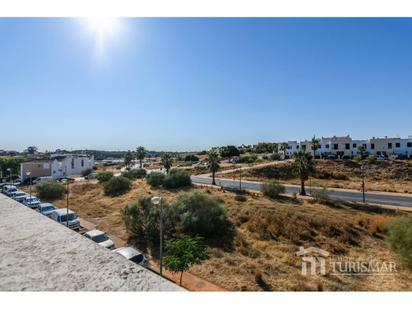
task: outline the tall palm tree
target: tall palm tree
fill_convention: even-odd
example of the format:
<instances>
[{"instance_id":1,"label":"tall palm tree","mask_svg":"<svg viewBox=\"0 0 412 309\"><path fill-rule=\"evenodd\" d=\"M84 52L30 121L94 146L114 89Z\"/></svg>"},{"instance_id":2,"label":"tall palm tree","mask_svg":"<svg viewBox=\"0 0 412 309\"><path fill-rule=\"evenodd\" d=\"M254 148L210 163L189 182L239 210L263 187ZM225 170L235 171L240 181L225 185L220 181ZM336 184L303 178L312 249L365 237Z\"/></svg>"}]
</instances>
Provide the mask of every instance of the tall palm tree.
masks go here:
<instances>
[{"instance_id":1,"label":"tall palm tree","mask_svg":"<svg viewBox=\"0 0 412 309\"><path fill-rule=\"evenodd\" d=\"M305 181L308 180L309 176L315 172L315 165L312 157L310 153L306 152L307 151L300 150L300 151L294 154L293 158L294 160L292 164L293 171L296 176L299 177L301 183L300 194L301 195L306 195L305 186Z\"/></svg>"},{"instance_id":2,"label":"tall palm tree","mask_svg":"<svg viewBox=\"0 0 412 309\"><path fill-rule=\"evenodd\" d=\"M315 137L315 134L311 140L311 148L313 152L313 157L315 160L316 155L316 151L320 148L320 140Z\"/></svg>"},{"instance_id":3,"label":"tall palm tree","mask_svg":"<svg viewBox=\"0 0 412 309\"><path fill-rule=\"evenodd\" d=\"M361 161L362 160L364 155L366 151L366 149L364 145L360 145L357 150L360 156Z\"/></svg>"},{"instance_id":4,"label":"tall palm tree","mask_svg":"<svg viewBox=\"0 0 412 309\"><path fill-rule=\"evenodd\" d=\"M215 150L210 150L207 154L208 167L209 169L212 173L212 185L216 185L215 178L215 174L218 170L220 168L219 163L220 157L219 153Z\"/></svg>"},{"instance_id":5,"label":"tall palm tree","mask_svg":"<svg viewBox=\"0 0 412 309\"><path fill-rule=\"evenodd\" d=\"M126 167L129 167L132 162L133 158L133 155L131 151L129 151L131 150L127 151L126 155L125 153L124 162Z\"/></svg>"},{"instance_id":6,"label":"tall palm tree","mask_svg":"<svg viewBox=\"0 0 412 309\"><path fill-rule=\"evenodd\" d=\"M287 143L281 143L280 147L280 151L282 151L284 156L284 160L286 157L286 153L289 148L289 144Z\"/></svg>"},{"instance_id":7,"label":"tall palm tree","mask_svg":"<svg viewBox=\"0 0 412 309\"><path fill-rule=\"evenodd\" d=\"M145 158L146 154L146 149L142 146L140 146L136 148L136 157L139 161L140 165L140 168L142 168L142 160Z\"/></svg>"},{"instance_id":8,"label":"tall palm tree","mask_svg":"<svg viewBox=\"0 0 412 309\"><path fill-rule=\"evenodd\" d=\"M167 174L168 174L171 168L173 163L173 159L171 155L172 154L166 153L164 154L163 154L161 158L161 162L164 167L166 170Z\"/></svg>"}]
</instances>

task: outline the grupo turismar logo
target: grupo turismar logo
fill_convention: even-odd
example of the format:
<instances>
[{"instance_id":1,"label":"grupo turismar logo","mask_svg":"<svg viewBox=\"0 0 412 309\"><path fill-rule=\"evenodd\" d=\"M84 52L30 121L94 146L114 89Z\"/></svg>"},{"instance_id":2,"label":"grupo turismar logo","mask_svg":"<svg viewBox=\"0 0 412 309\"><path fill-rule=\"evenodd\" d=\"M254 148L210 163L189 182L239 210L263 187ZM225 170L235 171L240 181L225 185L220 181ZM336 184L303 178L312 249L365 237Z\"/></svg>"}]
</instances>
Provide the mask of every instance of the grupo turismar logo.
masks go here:
<instances>
[{"instance_id":1,"label":"grupo turismar logo","mask_svg":"<svg viewBox=\"0 0 412 309\"><path fill-rule=\"evenodd\" d=\"M301 268L302 275L306 276L309 275L319 275L324 276L329 273L354 276L355 275L361 276L374 275L387 275L397 273L396 263L392 261L381 261L377 260L372 257L363 260L349 257L333 256L328 252L319 248L314 247L310 247L306 249L304 247L300 247L299 251L295 252L296 256L300 257L302 261Z\"/></svg>"}]
</instances>

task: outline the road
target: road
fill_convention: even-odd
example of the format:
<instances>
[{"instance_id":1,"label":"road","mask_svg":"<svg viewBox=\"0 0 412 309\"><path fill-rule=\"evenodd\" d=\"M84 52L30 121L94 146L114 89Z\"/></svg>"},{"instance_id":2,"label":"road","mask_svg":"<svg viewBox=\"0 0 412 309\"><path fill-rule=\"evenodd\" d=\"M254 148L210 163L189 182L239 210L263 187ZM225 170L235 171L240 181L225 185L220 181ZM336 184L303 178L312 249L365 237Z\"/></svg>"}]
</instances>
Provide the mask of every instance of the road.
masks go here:
<instances>
[{"instance_id":1,"label":"road","mask_svg":"<svg viewBox=\"0 0 412 309\"><path fill-rule=\"evenodd\" d=\"M367 192L365 194L366 202L371 203L407 207L412 207L412 196L380 193L373 193ZM356 202L362 202L362 193L357 191L349 190L338 190L329 188L327 191L329 196L333 199ZM220 179L216 179L216 184L225 188L239 188L239 180ZM261 191L261 183L256 182L244 181L242 179L242 189ZM203 176L192 176L191 178L193 183L211 185L212 183L212 178L201 175ZM292 185L285 185L286 193L299 193L299 187ZM311 190L307 189L309 195L310 191Z\"/></svg>"}]
</instances>

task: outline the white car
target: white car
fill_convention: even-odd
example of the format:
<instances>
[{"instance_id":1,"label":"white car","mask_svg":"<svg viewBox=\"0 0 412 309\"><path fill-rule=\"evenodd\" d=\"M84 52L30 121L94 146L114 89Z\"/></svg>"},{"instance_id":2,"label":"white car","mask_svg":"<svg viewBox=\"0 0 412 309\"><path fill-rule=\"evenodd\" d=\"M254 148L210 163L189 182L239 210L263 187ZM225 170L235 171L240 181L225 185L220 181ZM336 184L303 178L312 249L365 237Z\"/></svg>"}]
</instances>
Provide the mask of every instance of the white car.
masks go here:
<instances>
[{"instance_id":1,"label":"white car","mask_svg":"<svg viewBox=\"0 0 412 309\"><path fill-rule=\"evenodd\" d=\"M32 209L36 209L41 203L40 199L34 196L29 196L24 199L22 203L26 206L30 207Z\"/></svg>"},{"instance_id":2,"label":"white car","mask_svg":"<svg viewBox=\"0 0 412 309\"><path fill-rule=\"evenodd\" d=\"M50 216L50 218L57 222L58 222L65 226L68 226L70 229L78 231L80 228L80 222L75 213L69 209L68 211L67 208L60 208L62 209L57 209L52 212Z\"/></svg>"},{"instance_id":3,"label":"white car","mask_svg":"<svg viewBox=\"0 0 412 309\"><path fill-rule=\"evenodd\" d=\"M126 258L131 261L144 267L148 267L148 263L144 256L142 252L131 247L123 247L125 248L120 248L112 251Z\"/></svg>"},{"instance_id":4,"label":"white car","mask_svg":"<svg viewBox=\"0 0 412 309\"><path fill-rule=\"evenodd\" d=\"M8 196L10 196L11 193L17 191L17 190L16 186L12 185L6 185L2 188L2 192Z\"/></svg>"},{"instance_id":5,"label":"white car","mask_svg":"<svg viewBox=\"0 0 412 309\"><path fill-rule=\"evenodd\" d=\"M89 231L84 234L85 237L95 242L101 246L107 249L109 249L111 250L115 248L114 245L113 241L109 238L105 232L95 229L90 231Z\"/></svg>"}]
</instances>

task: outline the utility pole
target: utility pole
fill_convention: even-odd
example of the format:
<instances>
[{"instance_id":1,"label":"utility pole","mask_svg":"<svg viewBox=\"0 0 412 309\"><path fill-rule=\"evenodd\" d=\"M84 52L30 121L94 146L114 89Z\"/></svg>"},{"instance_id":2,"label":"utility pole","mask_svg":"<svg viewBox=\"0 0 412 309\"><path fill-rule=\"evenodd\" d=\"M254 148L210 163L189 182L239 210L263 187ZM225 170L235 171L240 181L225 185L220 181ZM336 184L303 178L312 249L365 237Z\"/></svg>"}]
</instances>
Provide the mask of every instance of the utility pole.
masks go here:
<instances>
[{"instance_id":1,"label":"utility pole","mask_svg":"<svg viewBox=\"0 0 412 309\"><path fill-rule=\"evenodd\" d=\"M241 192L242 188L242 181L241 183L242 179L242 169L240 166L239 170L240 174L239 183L239 189Z\"/></svg>"},{"instance_id":2,"label":"utility pole","mask_svg":"<svg viewBox=\"0 0 412 309\"><path fill-rule=\"evenodd\" d=\"M69 226L69 181L70 180L66 179L66 211L67 209L66 216L66 224L68 228Z\"/></svg>"},{"instance_id":3,"label":"utility pole","mask_svg":"<svg viewBox=\"0 0 412 309\"><path fill-rule=\"evenodd\" d=\"M27 174L26 175L30 177L29 193L30 197L30 201L31 201L32 193L32 181L31 172L29 171L25 173Z\"/></svg>"},{"instance_id":4,"label":"utility pole","mask_svg":"<svg viewBox=\"0 0 412 309\"><path fill-rule=\"evenodd\" d=\"M160 270L160 274L162 277L163 261L163 207L162 198L160 197L153 197L152 196L151 201L154 205L159 205L160 207L160 214L159 231L160 243L159 254Z\"/></svg>"},{"instance_id":5,"label":"utility pole","mask_svg":"<svg viewBox=\"0 0 412 309\"><path fill-rule=\"evenodd\" d=\"M365 203L365 180L364 169L364 165L362 162L361 169L361 173L362 185L362 189L363 203Z\"/></svg>"}]
</instances>

